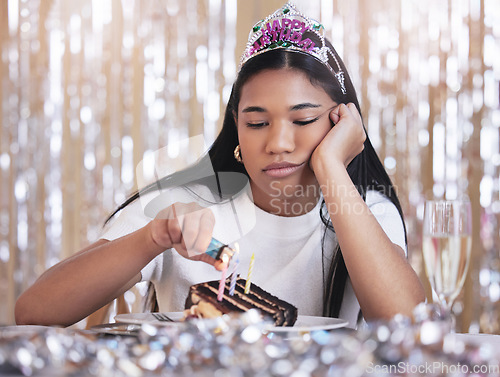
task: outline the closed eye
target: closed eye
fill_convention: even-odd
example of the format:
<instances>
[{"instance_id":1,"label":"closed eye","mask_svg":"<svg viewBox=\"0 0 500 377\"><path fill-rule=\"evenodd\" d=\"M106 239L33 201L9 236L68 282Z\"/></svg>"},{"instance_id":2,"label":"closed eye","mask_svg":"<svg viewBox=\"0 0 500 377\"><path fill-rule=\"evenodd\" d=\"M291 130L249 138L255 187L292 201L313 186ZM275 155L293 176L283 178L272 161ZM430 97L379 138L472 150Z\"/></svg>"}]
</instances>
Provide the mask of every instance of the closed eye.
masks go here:
<instances>
[{"instance_id":1,"label":"closed eye","mask_svg":"<svg viewBox=\"0 0 500 377\"><path fill-rule=\"evenodd\" d=\"M300 126L304 126L315 122L321 117L319 115L318 117L308 120L298 120L294 121L294 124L296 124Z\"/></svg>"},{"instance_id":2,"label":"closed eye","mask_svg":"<svg viewBox=\"0 0 500 377\"><path fill-rule=\"evenodd\" d=\"M317 117L312 119L306 120L297 120L293 122L295 124L299 126L305 126L309 124L311 124L317 121L321 116L319 116ZM250 128L260 128L268 125L268 122L256 122L258 123L247 122L246 125Z\"/></svg>"},{"instance_id":3,"label":"closed eye","mask_svg":"<svg viewBox=\"0 0 500 377\"><path fill-rule=\"evenodd\" d=\"M255 123L247 122L247 127L252 128L260 128L265 126L269 124L266 122L259 122Z\"/></svg>"}]
</instances>

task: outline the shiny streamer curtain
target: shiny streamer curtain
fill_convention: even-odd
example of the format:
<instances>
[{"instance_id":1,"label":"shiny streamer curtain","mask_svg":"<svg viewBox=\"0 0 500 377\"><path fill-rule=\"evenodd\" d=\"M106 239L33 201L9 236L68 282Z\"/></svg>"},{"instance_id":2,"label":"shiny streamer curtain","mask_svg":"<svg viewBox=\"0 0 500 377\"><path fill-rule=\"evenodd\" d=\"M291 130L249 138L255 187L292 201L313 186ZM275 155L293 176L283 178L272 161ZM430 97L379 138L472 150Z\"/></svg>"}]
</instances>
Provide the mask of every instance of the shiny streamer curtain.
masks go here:
<instances>
[{"instance_id":1,"label":"shiny streamer curtain","mask_svg":"<svg viewBox=\"0 0 500 377\"><path fill-rule=\"evenodd\" d=\"M235 41L236 1L191 0L181 1L88 0L70 1L1 1L1 126L0 273L0 322L12 323L14 301L44 270L97 239L107 215L134 190L136 165L161 147L200 133L208 140L213 140L219 126L220 112L235 76Z\"/></svg>"},{"instance_id":2,"label":"shiny streamer curtain","mask_svg":"<svg viewBox=\"0 0 500 377\"><path fill-rule=\"evenodd\" d=\"M117 0L33 1L7 0L0 5L0 323L12 323L15 298L47 268L98 238L105 217L135 189L135 168L141 160L147 161L157 149L193 135L203 134L208 145L213 141L221 124L224 109L236 71L237 63L251 25L282 5L283 1L159 0ZM343 57L357 89L369 135L396 186L406 215L411 263L425 281L421 257L421 223L424 198L434 196L452 199L467 193L474 206L473 261L461 302L454 307L460 314L462 328L498 332L498 328L487 323L498 322L499 281L497 268L485 267L485 261L495 258L480 239L480 220L485 212L500 213L499 183L500 161L499 143L500 5L497 0L411 0L399 2L384 0L311 0L294 2L301 10L321 20L339 54ZM139 310L138 292L125 297L135 310Z\"/></svg>"}]
</instances>

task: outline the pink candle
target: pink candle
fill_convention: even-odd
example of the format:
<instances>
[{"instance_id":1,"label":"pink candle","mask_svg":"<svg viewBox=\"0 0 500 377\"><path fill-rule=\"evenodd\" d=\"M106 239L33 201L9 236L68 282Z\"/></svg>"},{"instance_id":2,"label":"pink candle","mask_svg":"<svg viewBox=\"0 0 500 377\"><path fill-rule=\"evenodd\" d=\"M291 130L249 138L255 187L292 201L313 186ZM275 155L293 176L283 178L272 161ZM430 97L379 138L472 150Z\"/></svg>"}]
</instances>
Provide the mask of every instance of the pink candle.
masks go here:
<instances>
[{"instance_id":1,"label":"pink candle","mask_svg":"<svg viewBox=\"0 0 500 377\"><path fill-rule=\"evenodd\" d=\"M221 279L219 285L218 295L217 297L218 301L222 301L223 299L225 285L225 281L226 277L227 267L224 267L224 268L222 271Z\"/></svg>"},{"instance_id":2,"label":"pink candle","mask_svg":"<svg viewBox=\"0 0 500 377\"><path fill-rule=\"evenodd\" d=\"M228 267L228 259L227 255L224 255L223 257L223 261L225 266L223 270L222 269L221 279L219 285L218 295L217 297L218 301L222 301L223 299L224 292L225 286L226 275Z\"/></svg>"}]
</instances>

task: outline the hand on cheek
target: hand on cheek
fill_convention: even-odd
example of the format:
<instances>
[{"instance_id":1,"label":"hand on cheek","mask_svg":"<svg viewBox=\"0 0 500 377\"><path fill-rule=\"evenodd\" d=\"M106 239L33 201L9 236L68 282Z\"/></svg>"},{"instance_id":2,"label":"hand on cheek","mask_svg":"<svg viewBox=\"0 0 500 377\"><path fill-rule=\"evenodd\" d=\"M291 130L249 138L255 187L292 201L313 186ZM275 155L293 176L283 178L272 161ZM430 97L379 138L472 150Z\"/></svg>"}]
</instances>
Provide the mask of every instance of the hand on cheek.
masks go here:
<instances>
[{"instance_id":1,"label":"hand on cheek","mask_svg":"<svg viewBox=\"0 0 500 377\"><path fill-rule=\"evenodd\" d=\"M341 117L337 114L336 109L338 109L339 106L337 106L333 109L332 109L329 115L330 119L332 123L332 128L339 122L340 118Z\"/></svg>"},{"instance_id":2,"label":"hand on cheek","mask_svg":"<svg viewBox=\"0 0 500 377\"><path fill-rule=\"evenodd\" d=\"M351 103L347 104L340 104L331 111L330 116L333 126L317 147L311 158L311 166L314 170L315 167L321 160L327 165L335 161L342 163L346 167L364 148L364 142L366 139L366 134L364 130L361 117L354 104Z\"/></svg>"}]
</instances>

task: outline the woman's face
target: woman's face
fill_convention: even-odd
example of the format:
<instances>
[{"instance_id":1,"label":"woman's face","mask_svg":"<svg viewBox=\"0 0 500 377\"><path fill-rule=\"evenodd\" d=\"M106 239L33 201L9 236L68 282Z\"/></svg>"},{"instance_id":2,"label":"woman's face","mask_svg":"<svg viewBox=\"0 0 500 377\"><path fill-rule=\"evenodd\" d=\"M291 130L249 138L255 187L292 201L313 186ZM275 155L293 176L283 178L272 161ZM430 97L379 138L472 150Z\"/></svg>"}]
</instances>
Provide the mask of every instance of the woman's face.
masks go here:
<instances>
[{"instance_id":1,"label":"woman's face","mask_svg":"<svg viewBox=\"0 0 500 377\"><path fill-rule=\"evenodd\" d=\"M238 136L244 165L250 177L253 196L256 205L269 212L287 216L299 215L312 210L319 196L318 184L309 163L312 153L331 128L332 124L329 117L330 111L336 104L321 87L312 85L308 77L300 71L291 69L264 70L248 80L242 88L237 117Z\"/></svg>"}]
</instances>

